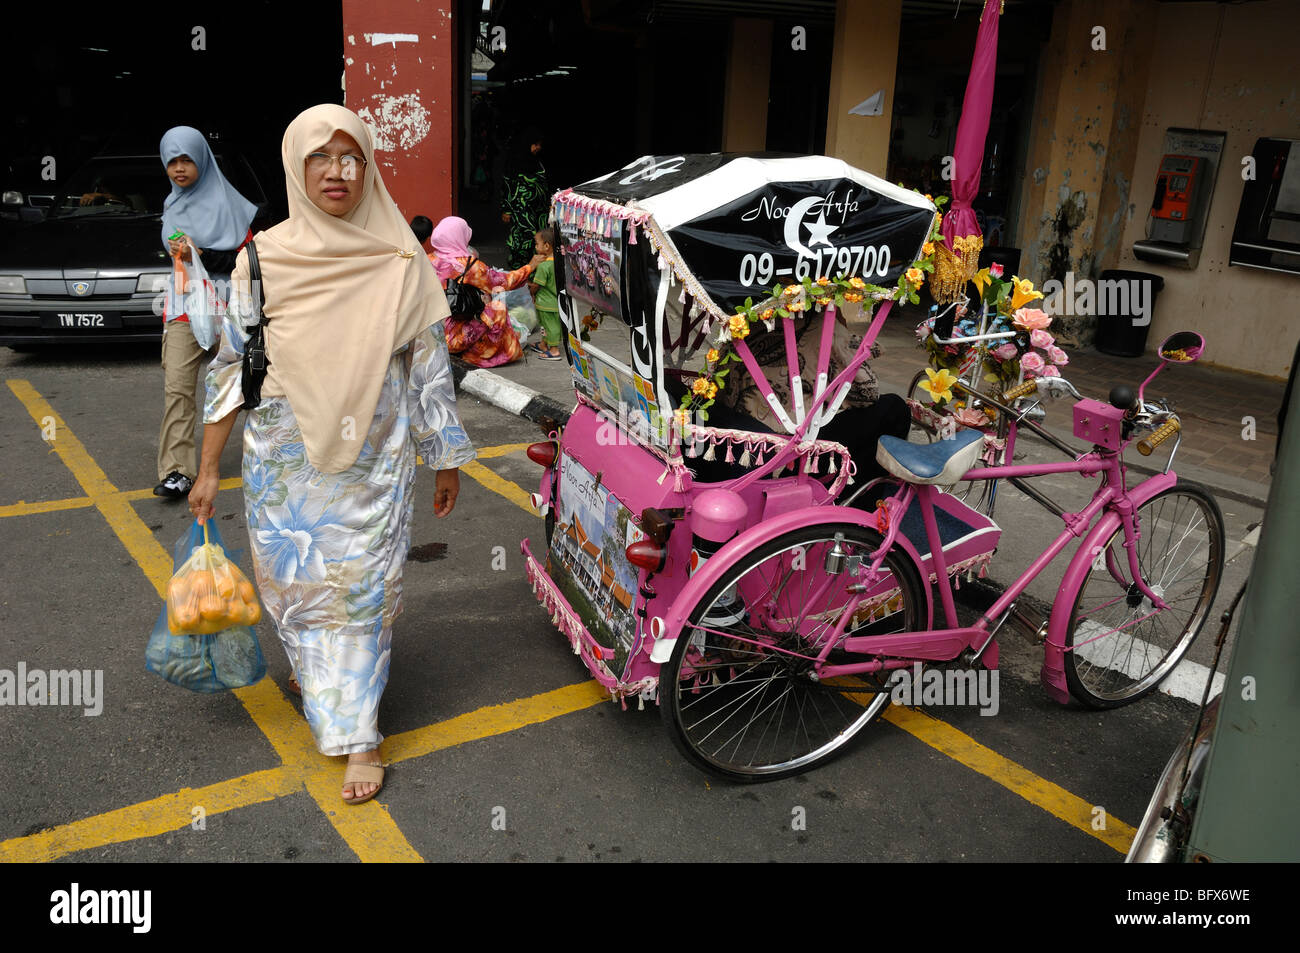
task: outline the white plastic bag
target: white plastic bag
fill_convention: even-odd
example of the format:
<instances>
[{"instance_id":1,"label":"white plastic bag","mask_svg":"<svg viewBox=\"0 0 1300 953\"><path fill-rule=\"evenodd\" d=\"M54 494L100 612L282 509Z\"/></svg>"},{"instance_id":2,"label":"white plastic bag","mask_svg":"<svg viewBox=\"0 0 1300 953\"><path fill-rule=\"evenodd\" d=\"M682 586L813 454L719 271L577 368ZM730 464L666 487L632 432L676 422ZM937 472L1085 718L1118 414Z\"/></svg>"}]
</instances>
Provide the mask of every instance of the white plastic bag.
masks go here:
<instances>
[{"instance_id":1,"label":"white plastic bag","mask_svg":"<svg viewBox=\"0 0 1300 953\"><path fill-rule=\"evenodd\" d=\"M195 340L204 351L209 350L217 340L218 332L224 317L225 303L214 283L209 278L200 256L191 249L190 261L185 262L187 277L185 294L172 297L181 299Z\"/></svg>"},{"instance_id":2,"label":"white plastic bag","mask_svg":"<svg viewBox=\"0 0 1300 953\"><path fill-rule=\"evenodd\" d=\"M506 309L509 321L523 341L537 329L539 324L533 299L526 285L511 291L504 291L493 295L493 299L502 302Z\"/></svg>"}]
</instances>

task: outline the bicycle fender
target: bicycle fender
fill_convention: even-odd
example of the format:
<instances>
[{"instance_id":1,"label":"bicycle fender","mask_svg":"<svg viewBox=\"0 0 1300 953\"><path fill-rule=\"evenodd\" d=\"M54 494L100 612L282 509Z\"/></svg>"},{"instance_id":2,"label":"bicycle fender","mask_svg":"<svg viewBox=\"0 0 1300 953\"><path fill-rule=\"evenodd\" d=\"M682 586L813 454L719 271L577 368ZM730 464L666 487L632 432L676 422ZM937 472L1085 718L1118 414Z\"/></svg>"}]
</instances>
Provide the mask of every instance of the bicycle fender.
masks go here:
<instances>
[{"instance_id":1,"label":"bicycle fender","mask_svg":"<svg viewBox=\"0 0 1300 953\"><path fill-rule=\"evenodd\" d=\"M832 524L847 524L876 529L876 514L851 507L816 505L797 509L763 521L743 531L722 546L687 583L678 594L663 621L662 633L655 644L650 660L661 663L667 661L685 623L688 612L739 558L771 539L789 531L809 526ZM924 583L928 580L919 555L910 542L900 534L895 542L913 562ZM927 629L933 622L933 601L930 587L927 583L924 587L926 598L925 620Z\"/></svg>"},{"instance_id":2,"label":"bicycle fender","mask_svg":"<svg viewBox=\"0 0 1300 953\"><path fill-rule=\"evenodd\" d=\"M1122 525L1119 515L1112 510L1107 510L1084 538L1071 560L1063 576L1061 586L1050 616L1040 679L1048 695L1061 704L1068 704L1070 697L1064 669L1065 642L1070 620L1070 614L1079 590L1093 561L1101 551L1105 541ZM1177 485L1176 472L1151 477L1129 491L1129 497L1135 508L1162 491Z\"/></svg>"}]
</instances>

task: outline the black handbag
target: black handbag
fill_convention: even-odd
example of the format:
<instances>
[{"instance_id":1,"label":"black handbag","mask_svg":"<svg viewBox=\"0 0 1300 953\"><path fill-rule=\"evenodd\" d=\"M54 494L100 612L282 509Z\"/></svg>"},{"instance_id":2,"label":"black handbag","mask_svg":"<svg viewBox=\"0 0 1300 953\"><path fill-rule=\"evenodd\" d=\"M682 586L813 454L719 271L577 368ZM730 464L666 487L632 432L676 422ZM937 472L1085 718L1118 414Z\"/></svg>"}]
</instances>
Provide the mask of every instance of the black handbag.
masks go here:
<instances>
[{"instance_id":1,"label":"black handbag","mask_svg":"<svg viewBox=\"0 0 1300 953\"><path fill-rule=\"evenodd\" d=\"M460 277L448 279L445 291L445 295L448 303L450 315L466 320L477 318L482 314L485 304L481 291L477 288L462 281L472 265L477 259L470 257Z\"/></svg>"},{"instance_id":2,"label":"black handbag","mask_svg":"<svg viewBox=\"0 0 1300 953\"><path fill-rule=\"evenodd\" d=\"M249 276L255 315L259 321L252 329L245 344L242 366L241 387L244 398L242 409L251 410L260 406L261 390L269 362L266 357L264 335L266 320L263 309L262 277L254 242L250 240L246 245L249 268Z\"/></svg>"}]
</instances>

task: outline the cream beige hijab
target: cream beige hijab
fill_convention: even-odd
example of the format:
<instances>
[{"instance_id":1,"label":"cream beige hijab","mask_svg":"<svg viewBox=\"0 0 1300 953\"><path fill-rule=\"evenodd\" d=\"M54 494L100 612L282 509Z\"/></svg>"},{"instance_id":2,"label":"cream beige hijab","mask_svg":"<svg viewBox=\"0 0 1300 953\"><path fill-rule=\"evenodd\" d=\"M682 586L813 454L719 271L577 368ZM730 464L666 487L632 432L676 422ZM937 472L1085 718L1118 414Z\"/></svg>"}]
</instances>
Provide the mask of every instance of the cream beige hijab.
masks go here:
<instances>
[{"instance_id":1,"label":"cream beige hijab","mask_svg":"<svg viewBox=\"0 0 1300 953\"><path fill-rule=\"evenodd\" d=\"M302 432L308 461L318 470L337 474L355 463L371 424L392 353L449 314L446 299L430 262L387 191L375 163L372 136L357 115L339 105L325 104L306 109L287 127L282 144L290 218L255 237L265 290L266 344L270 366L262 394L287 397ZM356 139L366 159L361 200L349 214L338 218L318 208L305 193L305 157L323 147L338 130ZM247 281L246 254L241 253L232 281Z\"/></svg>"}]
</instances>

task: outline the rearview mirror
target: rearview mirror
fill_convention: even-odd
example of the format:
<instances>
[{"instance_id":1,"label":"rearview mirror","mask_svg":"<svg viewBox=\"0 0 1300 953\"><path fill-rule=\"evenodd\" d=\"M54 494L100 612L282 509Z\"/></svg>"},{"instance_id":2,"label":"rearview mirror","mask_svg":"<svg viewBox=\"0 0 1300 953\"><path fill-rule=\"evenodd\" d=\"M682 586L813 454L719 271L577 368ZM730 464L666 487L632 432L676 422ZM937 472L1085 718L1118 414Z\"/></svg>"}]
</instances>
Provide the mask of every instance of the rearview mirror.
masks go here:
<instances>
[{"instance_id":1,"label":"rearview mirror","mask_svg":"<svg viewBox=\"0 0 1300 953\"><path fill-rule=\"evenodd\" d=\"M1199 360L1205 345L1204 337L1195 331L1180 331L1172 334L1162 343L1159 349L1159 353L1162 360L1172 363L1191 363Z\"/></svg>"}]
</instances>

